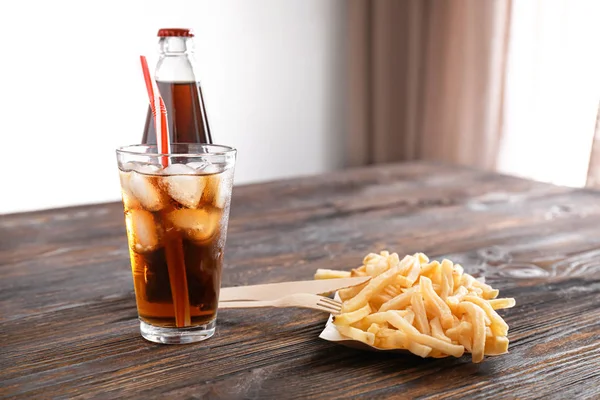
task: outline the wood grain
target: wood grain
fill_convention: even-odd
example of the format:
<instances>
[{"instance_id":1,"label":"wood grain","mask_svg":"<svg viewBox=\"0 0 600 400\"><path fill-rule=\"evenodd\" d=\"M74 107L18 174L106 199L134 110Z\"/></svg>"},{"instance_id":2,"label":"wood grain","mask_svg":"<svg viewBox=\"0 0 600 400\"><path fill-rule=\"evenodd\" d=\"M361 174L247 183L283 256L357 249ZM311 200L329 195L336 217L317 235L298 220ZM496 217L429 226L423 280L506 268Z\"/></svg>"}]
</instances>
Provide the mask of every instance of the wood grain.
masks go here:
<instances>
[{"instance_id":1,"label":"wood grain","mask_svg":"<svg viewBox=\"0 0 600 400\"><path fill-rule=\"evenodd\" d=\"M314 177L235 187L223 279L224 286L308 279L317 268L350 268L359 265L365 253L388 248L401 254L422 251L433 257L448 257L464 265L467 272L484 276L506 296L517 298L517 307L502 313L509 324L510 353L474 366L469 358L425 360L412 356L360 352L317 339L327 315L307 310L224 310L219 313L217 335L202 344L169 346L151 344L139 336L121 205L114 203L0 216L0 398L146 398L222 399L473 398L510 398L591 399L600 397L600 192L563 188L470 169L430 163L412 163L351 170Z\"/></svg>"}]
</instances>

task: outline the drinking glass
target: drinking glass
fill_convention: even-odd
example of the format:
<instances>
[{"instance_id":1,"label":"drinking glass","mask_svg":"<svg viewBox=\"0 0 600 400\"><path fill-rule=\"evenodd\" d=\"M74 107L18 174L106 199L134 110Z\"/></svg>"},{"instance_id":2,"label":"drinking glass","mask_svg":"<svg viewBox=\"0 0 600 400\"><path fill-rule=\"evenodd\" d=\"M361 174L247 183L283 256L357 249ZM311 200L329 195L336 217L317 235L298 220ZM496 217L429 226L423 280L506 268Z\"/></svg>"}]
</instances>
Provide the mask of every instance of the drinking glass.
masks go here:
<instances>
[{"instance_id":1,"label":"drinking glass","mask_svg":"<svg viewBox=\"0 0 600 400\"><path fill-rule=\"evenodd\" d=\"M215 331L222 267L232 189L236 150L228 146L201 144L171 143L169 154L159 154L155 145L133 145L117 149L117 157L136 301L142 336L151 342L174 344L200 341L211 337Z\"/></svg>"}]
</instances>

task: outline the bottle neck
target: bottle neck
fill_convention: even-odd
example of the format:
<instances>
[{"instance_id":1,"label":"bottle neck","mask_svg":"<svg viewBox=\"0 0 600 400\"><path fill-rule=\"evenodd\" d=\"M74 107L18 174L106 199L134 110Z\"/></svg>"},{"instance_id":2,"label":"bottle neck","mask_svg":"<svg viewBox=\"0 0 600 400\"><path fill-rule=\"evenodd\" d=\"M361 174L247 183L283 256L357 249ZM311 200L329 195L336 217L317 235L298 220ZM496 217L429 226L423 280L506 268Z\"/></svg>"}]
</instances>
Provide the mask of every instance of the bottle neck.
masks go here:
<instances>
[{"instance_id":1,"label":"bottle neck","mask_svg":"<svg viewBox=\"0 0 600 400\"><path fill-rule=\"evenodd\" d=\"M186 54L193 53L193 42L192 38L188 37L163 37L159 39L159 53L160 57L171 56L182 56Z\"/></svg>"},{"instance_id":2,"label":"bottle neck","mask_svg":"<svg viewBox=\"0 0 600 400\"><path fill-rule=\"evenodd\" d=\"M193 39L189 37L163 37L159 39L159 58L155 72L155 80L165 82L184 82L188 83L197 81L194 69Z\"/></svg>"}]
</instances>

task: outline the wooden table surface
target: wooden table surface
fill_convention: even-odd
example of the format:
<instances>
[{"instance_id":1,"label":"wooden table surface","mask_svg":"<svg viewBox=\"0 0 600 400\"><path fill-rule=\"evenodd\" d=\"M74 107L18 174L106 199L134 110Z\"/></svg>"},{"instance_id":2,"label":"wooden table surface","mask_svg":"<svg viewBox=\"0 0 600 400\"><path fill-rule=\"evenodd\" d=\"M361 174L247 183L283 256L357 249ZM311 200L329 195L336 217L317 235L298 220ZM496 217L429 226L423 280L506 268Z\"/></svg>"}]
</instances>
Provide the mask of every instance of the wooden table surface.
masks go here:
<instances>
[{"instance_id":1,"label":"wooden table surface","mask_svg":"<svg viewBox=\"0 0 600 400\"><path fill-rule=\"evenodd\" d=\"M434 258L445 256L462 264L469 273L482 275L506 297L516 297L517 307L501 312L510 326L510 354L487 358L482 364L471 364L470 357L424 360L414 356L361 352L318 339L327 315L308 310L226 310L219 313L217 334L204 343L176 346L158 345L143 340L139 333L121 204L115 203L0 216L0 398L39 398L330 399L367 398L535 398L568 399L600 398L600 192L553 186L470 169L427 163L412 163L351 170L324 175L235 188L222 286L309 279L317 268L351 268L359 265L365 253L387 249L403 254L422 251Z\"/></svg>"}]
</instances>

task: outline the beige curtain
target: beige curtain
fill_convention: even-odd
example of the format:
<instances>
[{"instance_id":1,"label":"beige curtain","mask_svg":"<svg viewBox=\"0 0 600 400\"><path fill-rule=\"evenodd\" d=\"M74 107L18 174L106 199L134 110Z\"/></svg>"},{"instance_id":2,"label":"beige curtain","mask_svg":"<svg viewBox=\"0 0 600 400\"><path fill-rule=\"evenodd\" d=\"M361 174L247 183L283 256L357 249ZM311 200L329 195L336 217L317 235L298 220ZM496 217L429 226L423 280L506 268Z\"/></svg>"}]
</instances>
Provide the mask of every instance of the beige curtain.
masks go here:
<instances>
[{"instance_id":1,"label":"beige curtain","mask_svg":"<svg viewBox=\"0 0 600 400\"><path fill-rule=\"evenodd\" d=\"M430 159L491 169L495 166L501 131L503 86L511 0L350 0L348 4L349 70L348 114L349 126L346 144L347 164L351 166L417 159Z\"/></svg>"},{"instance_id":2,"label":"beige curtain","mask_svg":"<svg viewBox=\"0 0 600 400\"><path fill-rule=\"evenodd\" d=\"M591 187L596 189L600 188L600 105L599 103L592 146L591 147L590 158L586 182L586 187Z\"/></svg>"}]
</instances>

